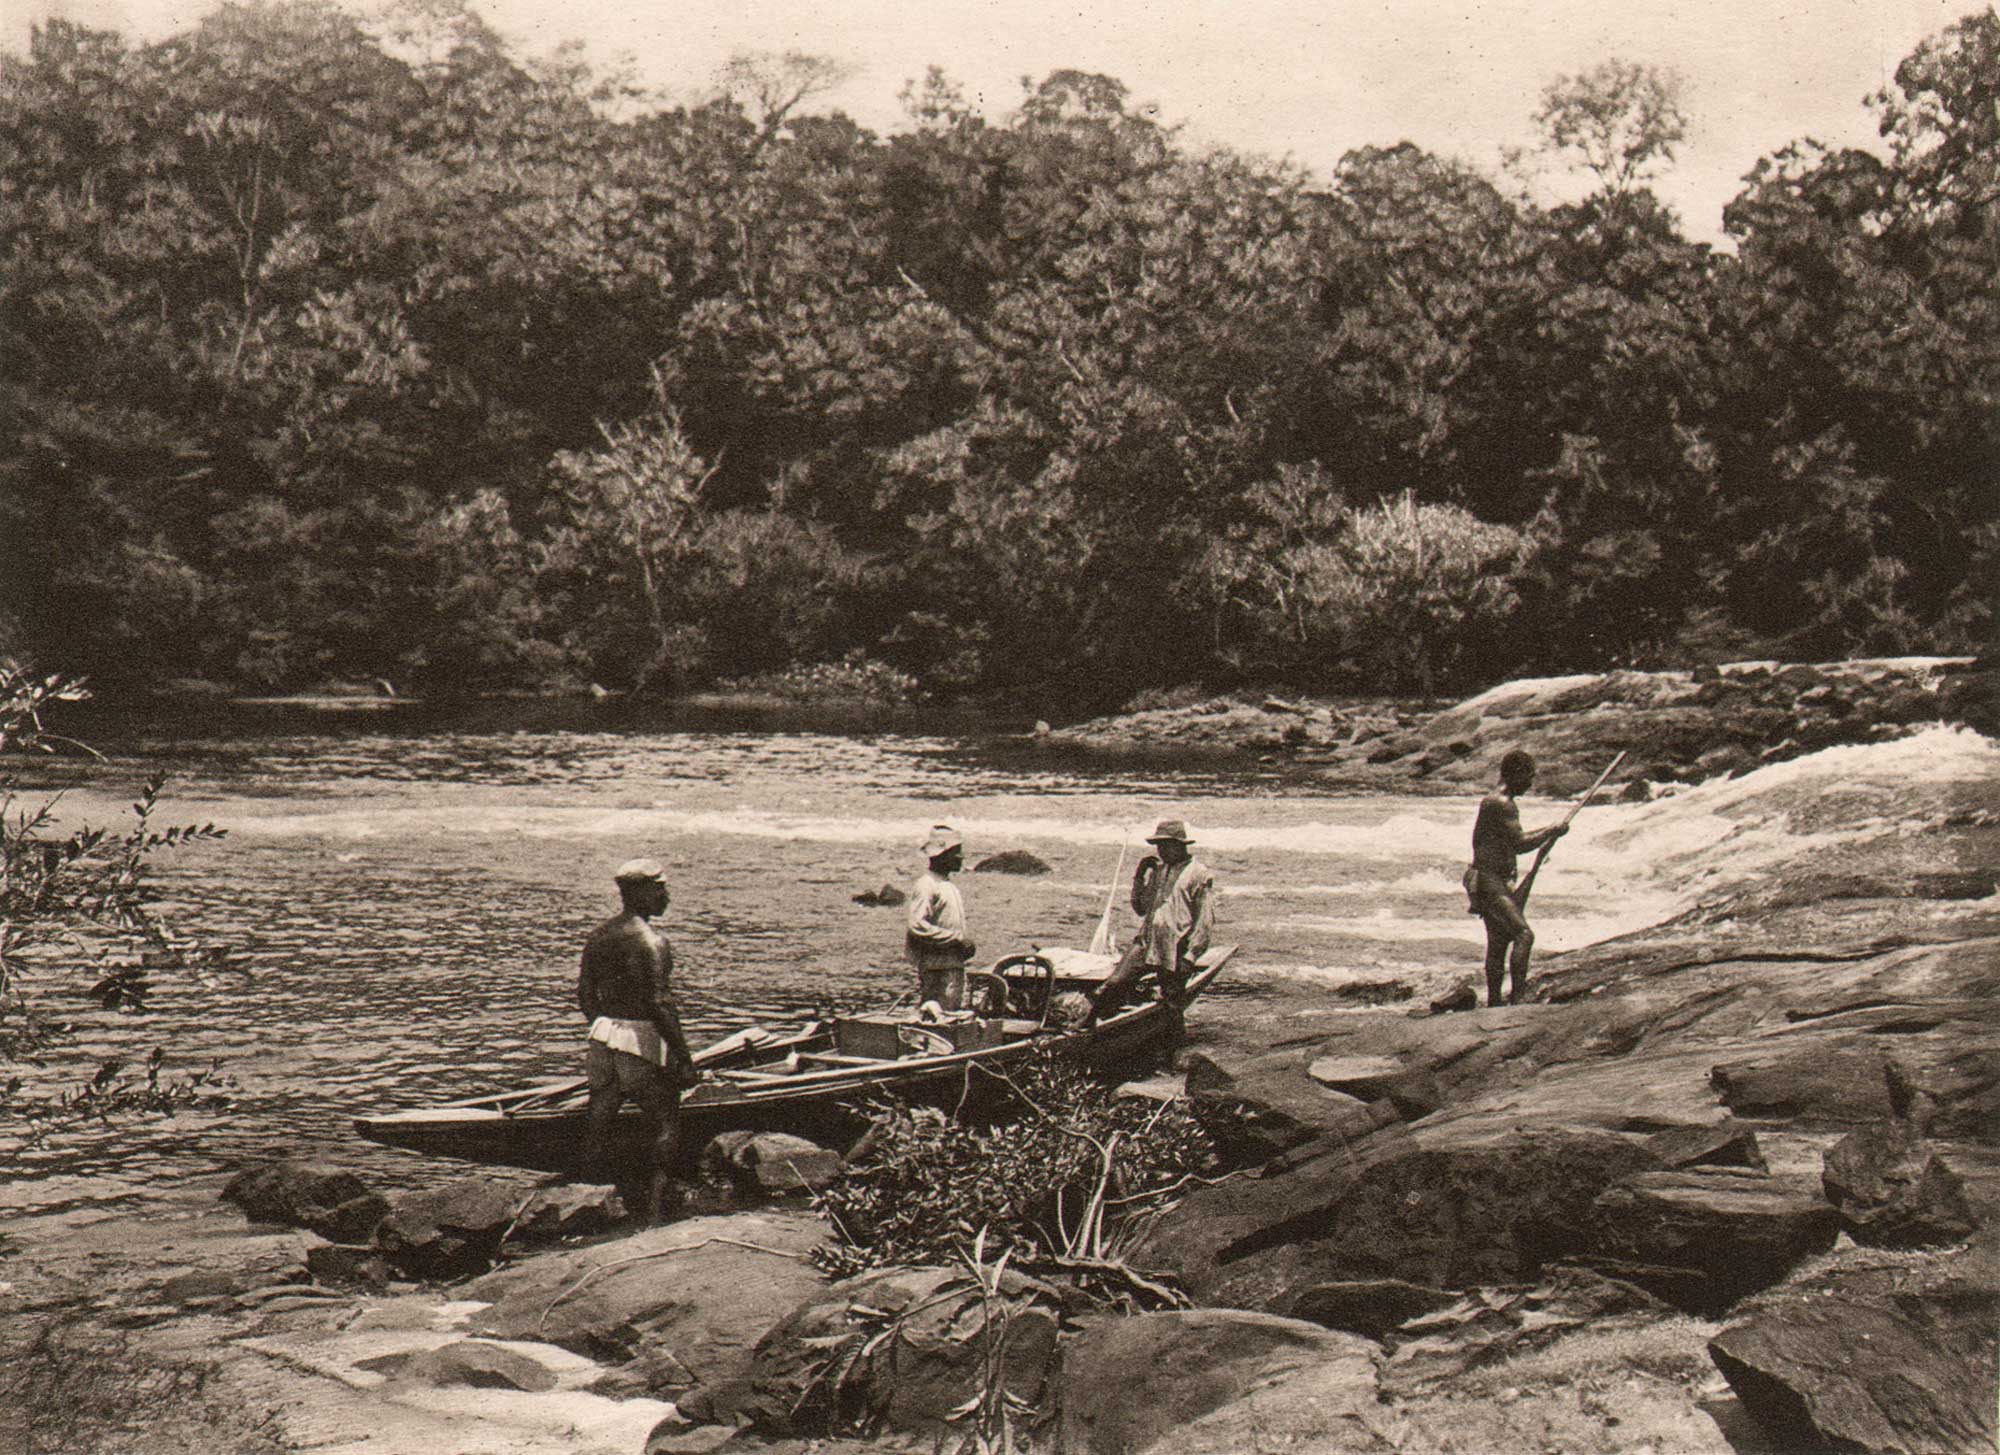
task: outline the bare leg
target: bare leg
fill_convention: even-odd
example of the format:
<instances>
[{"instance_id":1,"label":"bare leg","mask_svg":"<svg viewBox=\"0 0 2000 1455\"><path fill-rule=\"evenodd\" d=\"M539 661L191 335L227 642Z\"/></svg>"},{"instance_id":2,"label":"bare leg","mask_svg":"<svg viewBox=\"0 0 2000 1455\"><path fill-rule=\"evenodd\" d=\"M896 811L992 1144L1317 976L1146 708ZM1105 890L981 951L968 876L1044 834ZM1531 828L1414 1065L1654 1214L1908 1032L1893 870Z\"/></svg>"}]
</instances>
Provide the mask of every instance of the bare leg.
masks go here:
<instances>
[{"instance_id":1,"label":"bare leg","mask_svg":"<svg viewBox=\"0 0 2000 1455\"><path fill-rule=\"evenodd\" d=\"M586 1128L581 1164L581 1175L587 1183L602 1183L610 1180L608 1157L610 1133L625 1099L610 1051L593 1043L586 1052L586 1066L589 1088Z\"/></svg>"},{"instance_id":2,"label":"bare leg","mask_svg":"<svg viewBox=\"0 0 2000 1455\"><path fill-rule=\"evenodd\" d=\"M1484 967L1487 986L1487 1004L1490 1009L1500 1004L1510 945L1515 956L1515 996L1517 1000L1525 983L1527 951L1532 948L1533 935L1518 905L1509 895L1490 893L1483 897L1480 906L1487 933L1487 943Z\"/></svg>"},{"instance_id":3,"label":"bare leg","mask_svg":"<svg viewBox=\"0 0 2000 1455\"><path fill-rule=\"evenodd\" d=\"M1519 1004L1526 995L1529 982L1530 959L1535 941L1534 932L1524 924L1514 940L1510 960L1511 983L1509 993L1509 1004Z\"/></svg>"},{"instance_id":4,"label":"bare leg","mask_svg":"<svg viewBox=\"0 0 2000 1455\"><path fill-rule=\"evenodd\" d=\"M1485 921L1487 937L1484 965L1486 988L1486 1005L1490 1008L1501 1004L1507 955L1510 941L1504 927L1489 916Z\"/></svg>"},{"instance_id":5,"label":"bare leg","mask_svg":"<svg viewBox=\"0 0 2000 1455\"><path fill-rule=\"evenodd\" d=\"M651 1152L651 1167L647 1190L647 1221L661 1223L679 1210L679 1188L674 1175L681 1141L680 1091L661 1073L648 1078L644 1092L635 1091L645 1117Z\"/></svg>"}]
</instances>

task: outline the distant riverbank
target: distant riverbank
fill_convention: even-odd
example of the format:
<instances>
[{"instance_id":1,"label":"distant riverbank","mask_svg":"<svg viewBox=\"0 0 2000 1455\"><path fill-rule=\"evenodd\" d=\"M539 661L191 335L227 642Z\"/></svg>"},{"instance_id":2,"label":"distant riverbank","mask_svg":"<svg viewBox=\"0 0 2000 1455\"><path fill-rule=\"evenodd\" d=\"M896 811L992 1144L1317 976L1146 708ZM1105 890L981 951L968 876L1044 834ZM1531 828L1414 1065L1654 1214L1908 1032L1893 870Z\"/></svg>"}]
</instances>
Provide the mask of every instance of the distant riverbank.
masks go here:
<instances>
[{"instance_id":1,"label":"distant riverbank","mask_svg":"<svg viewBox=\"0 0 2000 1455\"><path fill-rule=\"evenodd\" d=\"M2000 732L2000 669L1983 658L1905 657L1815 664L1747 662L1690 671L1584 674L1508 682L1459 703L1442 705L1267 695L1221 696L1098 718L1051 732L1051 747L1082 747L1108 754L1182 752L1191 756L1233 754L1305 769L1327 780L1373 791L1464 792L1495 781L1499 756L1511 747L1526 748L1541 762L1540 789L1553 795L1580 790L1621 749L1628 755L1611 787L1693 783L1843 744L1880 742L1907 735L1925 723L1960 722L1992 735Z\"/></svg>"}]
</instances>

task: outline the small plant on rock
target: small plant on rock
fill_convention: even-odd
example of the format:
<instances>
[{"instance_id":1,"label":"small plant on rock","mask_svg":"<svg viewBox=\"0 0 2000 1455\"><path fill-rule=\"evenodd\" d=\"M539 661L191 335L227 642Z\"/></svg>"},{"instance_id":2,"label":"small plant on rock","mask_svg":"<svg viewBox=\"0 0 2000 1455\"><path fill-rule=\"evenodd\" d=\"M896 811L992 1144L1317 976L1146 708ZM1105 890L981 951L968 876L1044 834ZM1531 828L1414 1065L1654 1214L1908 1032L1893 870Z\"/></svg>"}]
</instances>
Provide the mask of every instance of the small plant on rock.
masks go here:
<instances>
[{"instance_id":1,"label":"small plant on rock","mask_svg":"<svg viewBox=\"0 0 2000 1455\"><path fill-rule=\"evenodd\" d=\"M1183 1098L1160 1102L1116 1097L1108 1084L1062 1058L1045 1054L1006 1076L1004 1111L981 1124L954 1120L931 1108L883 1107L867 1154L819 1198L840 1239L820 1255L821 1266L839 1275L886 1264L957 1265L968 1247L1010 1259L1017 1270L1064 1274L1109 1296L1161 1307L1182 1302L1177 1292L1126 1266L1124 1256L1138 1241L1150 1217L1216 1165L1212 1145Z\"/></svg>"}]
</instances>

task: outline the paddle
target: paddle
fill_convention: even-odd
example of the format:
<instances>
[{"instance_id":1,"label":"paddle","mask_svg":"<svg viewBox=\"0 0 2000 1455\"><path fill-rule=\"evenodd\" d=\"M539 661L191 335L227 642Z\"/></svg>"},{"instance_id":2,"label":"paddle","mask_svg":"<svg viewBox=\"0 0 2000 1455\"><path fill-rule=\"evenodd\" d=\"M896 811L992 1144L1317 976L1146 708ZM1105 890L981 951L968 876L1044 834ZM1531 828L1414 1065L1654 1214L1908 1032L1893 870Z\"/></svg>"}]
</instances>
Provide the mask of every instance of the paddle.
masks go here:
<instances>
[{"instance_id":1,"label":"paddle","mask_svg":"<svg viewBox=\"0 0 2000 1455\"><path fill-rule=\"evenodd\" d=\"M1107 955L1116 953L1115 937L1113 931L1113 912L1115 900L1122 873L1122 866L1126 845L1121 841L1117 863L1100 920L1089 946L1089 952L1098 955Z\"/></svg>"},{"instance_id":2,"label":"paddle","mask_svg":"<svg viewBox=\"0 0 2000 1455\"><path fill-rule=\"evenodd\" d=\"M1561 823L1565 829L1604 784L1626 756L1625 750L1620 750L1611 762L1587 791L1572 807ZM1517 904L1524 909L1535 880L1556 840L1552 838L1541 847L1528 872L1513 895Z\"/></svg>"}]
</instances>

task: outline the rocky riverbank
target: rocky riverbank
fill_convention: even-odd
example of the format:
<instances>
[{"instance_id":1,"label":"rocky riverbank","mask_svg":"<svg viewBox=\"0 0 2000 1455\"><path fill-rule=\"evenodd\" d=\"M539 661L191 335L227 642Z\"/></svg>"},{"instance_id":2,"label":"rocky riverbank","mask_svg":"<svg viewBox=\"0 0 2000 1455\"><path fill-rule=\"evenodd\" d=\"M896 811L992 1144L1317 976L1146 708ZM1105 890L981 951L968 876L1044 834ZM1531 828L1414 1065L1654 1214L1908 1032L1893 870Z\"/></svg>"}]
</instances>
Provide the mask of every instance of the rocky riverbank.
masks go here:
<instances>
[{"instance_id":1,"label":"rocky riverbank","mask_svg":"<svg viewBox=\"0 0 2000 1455\"><path fill-rule=\"evenodd\" d=\"M1621 749L1629 756L1616 778L1618 785L1695 783L1836 746L1893 740L1937 721L1964 723L1989 735L2000 734L2000 668L1982 658L1893 658L1819 664L1739 663L1684 672L1612 672L1509 682L1454 705L1316 699L1255 694L1131 712L1052 730L1042 740L1052 745L1098 751L1249 756L1375 791L1463 792L1495 782L1499 756L1513 746L1529 749L1544 766L1539 785L1544 793L1578 792Z\"/></svg>"},{"instance_id":2,"label":"rocky riverbank","mask_svg":"<svg viewBox=\"0 0 2000 1455\"><path fill-rule=\"evenodd\" d=\"M56 1243L15 1228L23 1251L0 1265L11 1353L0 1448L106 1450L143 1428L152 1450L708 1452L995 1447L1002 1430L1035 1448L1080 1452L1635 1450L1745 1455L1812 1449L1991 1451L2000 1287L2000 746L1944 719L1981 690L1960 664L1852 664L1785 687L1799 700L1825 686L1848 695L1855 739L1724 766L1581 837L1650 867L1662 922L1544 963L1532 1004L1492 1010L1356 1007L1299 982L1195 1015L1170 1093L1189 1098L1224 1160L1169 1208L1127 1231L1122 1260L1190 1305L1120 1313L1058 1278L980 1264L823 1277L812 1258L835 1231L793 1200L748 1142L719 1152L701 1215L638 1234L605 1231L606 1195L491 1176L411 1199L291 1173L210 1189L142 1228L113 1213ZM1655 693L1710 692L1709 725L1674 739L1699 758L1744 720L1729 673L1685 686L1604 679L1514 685L1396 730L1429 745L1371 766L1414 774L1440 740L1450 753L1421 782L1482 783L1502 742L1583 761L1645 721L1694 722ZM1925 693L1926 715L1887 725L1876 707L1904 689Z\"/></svg>"}]
</instances>

